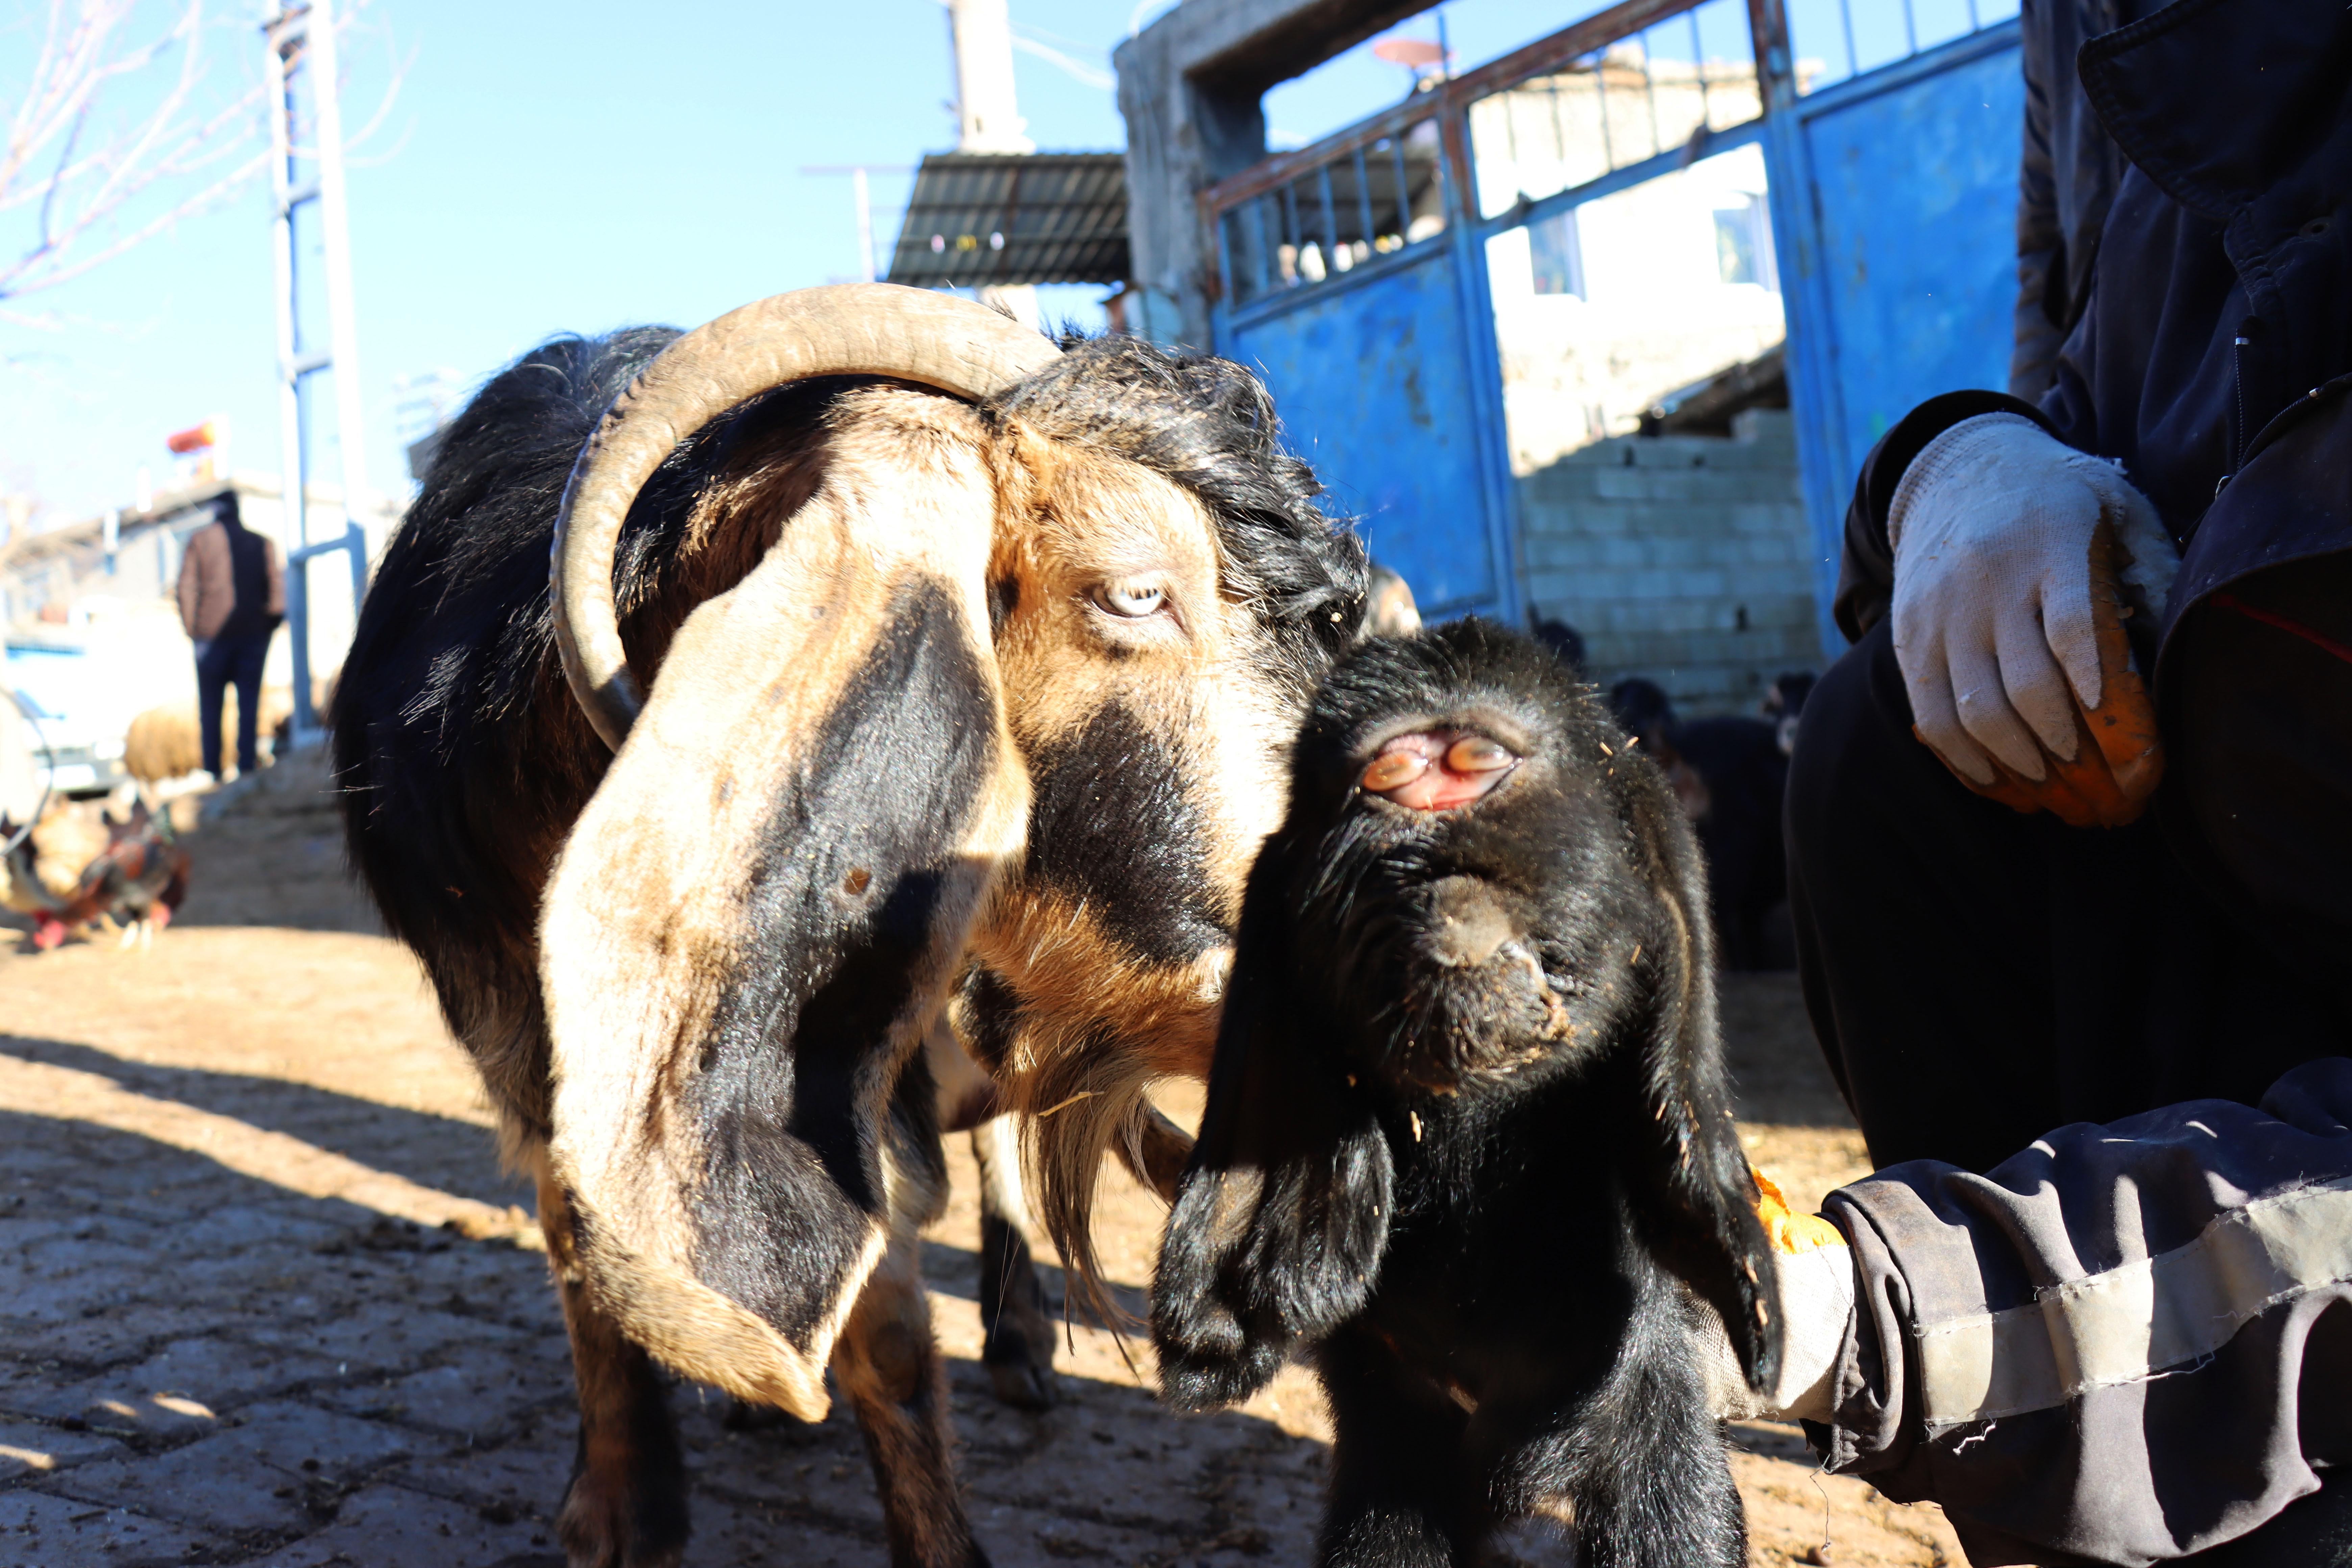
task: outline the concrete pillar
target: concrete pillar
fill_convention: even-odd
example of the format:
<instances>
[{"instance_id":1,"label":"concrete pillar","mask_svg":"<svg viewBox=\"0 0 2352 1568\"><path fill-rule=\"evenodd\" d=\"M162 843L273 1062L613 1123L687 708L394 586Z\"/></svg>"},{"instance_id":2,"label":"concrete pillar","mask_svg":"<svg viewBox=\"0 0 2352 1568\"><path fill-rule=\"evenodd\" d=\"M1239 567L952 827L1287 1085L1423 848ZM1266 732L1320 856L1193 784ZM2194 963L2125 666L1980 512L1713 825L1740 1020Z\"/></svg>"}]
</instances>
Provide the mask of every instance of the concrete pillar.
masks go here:
<instances>
[{"instance_id":1,"label":"concrete pillar","mask_svg":"<svg viewBox=\"0 0 2352 1568\"><path fill-rule=\"evenodd\" d=\"M949 0L958 95L959 153L1034 153L1034 142L1024 135L1025 121L1018 113L1007 0ZM990 285L980 289L981 301L1036 331L1042 327L1040 309L1033 285Z\"/></svg>"},{"instance_id":2,"label":"concrete pillar","mask_svg":"<svg viewBox=\"0 0 2352 1568\"><path fill-rule=\"evenodd\" d=\"M1024 135L1025 121L1017 111L1011 31L1006 0L949 0L954 54L960 128L958 152L1029 153L1035 144Z\"/></svg>"}]
</instances>

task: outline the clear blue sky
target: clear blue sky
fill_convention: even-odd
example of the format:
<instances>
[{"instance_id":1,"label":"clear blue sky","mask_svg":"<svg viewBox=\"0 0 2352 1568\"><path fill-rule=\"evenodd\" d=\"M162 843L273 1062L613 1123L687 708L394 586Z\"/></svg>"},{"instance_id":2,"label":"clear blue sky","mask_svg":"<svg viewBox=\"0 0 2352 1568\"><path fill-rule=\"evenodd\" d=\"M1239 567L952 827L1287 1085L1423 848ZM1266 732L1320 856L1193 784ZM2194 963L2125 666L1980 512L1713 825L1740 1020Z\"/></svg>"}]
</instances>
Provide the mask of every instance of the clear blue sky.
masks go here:
<instances>
[{"instance_id":1,"label":"clear blue sky","mask_svg":"<svg viewBox=\"0 0 2352 1568\"><path fill-rule=\"evenodd\" d=\"M869 0L654 6L607 0L374 0L350 50L347 116L364 120L398 60L405 76L384 128L359 153L350 179L360 353L372 480L396 492L406 482L394 437L394 377L446 367L474 383L548 334L653 321L691 325L761 295L852 276L856 266L848 181L796 173L808 163L906 163L953 143L947 25L938 0ZM216 413L229 416L235 466L274 472L278 467L267 193L259 186L81 279L16 302L59 318L53 331L0 321L0 489L35 495L48 516L81 516L130 500L139 465L167 470L163 436ZM1077 75L1028 51L1015 57L1023 110L1041 149L1119 148L1125 137L1107 77L1109 50L1166 0L1011 0L1016 33L1080 63ZM1267 98L1276 145L1294 145L1338 128L1402 96L1405 73L1371 57L1369 43ZM1442 12L1459 66L1469 67L1600 8L1590 0L1453 0ZM258 75L253 0L216 5L208 37L216 93ZM13 110L37 34L38 0L0 0L0 115ZM877 179L877 243L887 245L906 180ZM1048 309L1099 321L1098 289L1061 290ZM1397 31L1434 38L1438 13L1426 13ZM22 237L0 219L0 242Z\"/></svg>"}]
</instances>

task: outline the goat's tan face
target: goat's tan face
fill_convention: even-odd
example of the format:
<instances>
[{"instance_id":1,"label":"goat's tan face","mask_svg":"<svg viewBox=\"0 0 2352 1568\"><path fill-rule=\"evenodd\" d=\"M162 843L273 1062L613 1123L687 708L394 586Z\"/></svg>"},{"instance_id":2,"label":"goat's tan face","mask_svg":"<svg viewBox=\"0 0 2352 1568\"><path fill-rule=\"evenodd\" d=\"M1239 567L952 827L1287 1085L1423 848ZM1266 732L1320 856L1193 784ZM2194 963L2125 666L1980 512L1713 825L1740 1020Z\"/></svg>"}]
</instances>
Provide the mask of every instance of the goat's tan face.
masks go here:
<instances>
[{"instance_id":1,"label":"goat's tan face","mask_svg":"<svg viewBox=\"0 0 2352 1568\"><path fill-rule=\"evenodd\" d=\"M1205 1075L1242 886L1259 843L1280 820L1285 803L1284 755L1301 698L1276 679L1257 617L1227 589L1213 522L1193 496L1140 466L1015 432L990 596L1010 727L1030 773L1033 797L1024 861L1009 870L973 942L973 958L1012 985L1029 1021L995 1068L1014 1080L1062 1065L1085 1036L1112 1036L1152 1074Z\"/></svg>"}]
</instances>

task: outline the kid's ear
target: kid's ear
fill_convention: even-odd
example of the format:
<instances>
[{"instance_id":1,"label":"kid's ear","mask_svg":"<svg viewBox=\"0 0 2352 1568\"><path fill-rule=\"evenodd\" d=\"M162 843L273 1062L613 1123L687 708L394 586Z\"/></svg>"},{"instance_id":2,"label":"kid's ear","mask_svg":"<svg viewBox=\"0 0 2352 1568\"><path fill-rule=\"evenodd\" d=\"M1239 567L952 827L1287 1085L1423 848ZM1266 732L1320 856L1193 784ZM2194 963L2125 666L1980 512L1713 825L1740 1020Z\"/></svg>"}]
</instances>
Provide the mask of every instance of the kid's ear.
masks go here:
<instances>
[{"instance_id":1,"label":"kid's ear","mask_svg":"<svg viewBox=\"0 0 2352 1568\"><path fill-rule=\"evenodd\" d=\"M1657 1257L1717 1312L1751 1388L1762 1390L1778 1375L1782 1328L1773 1313L1773 1255L1758 1211L1759 1191L1737 1129L1717 1018L1704 864L1687 822L1661 780L1631 792L1635 841L1669 928L1647 963L1657 1005L1636 1072L1649 1117L1634 1136L1632 1184L1636 1214Z\"/></svg>"},{"instance_id":2,"label":"kid's ear","mask_svg":"<svg viewBox=\"0 0 2352 1568\"><path fill-rule=\"evenodd\" d=\"M1313 1019L1293 1002L1286 941L1263 945L1253 939L1270 923L1245 916L1198 1142L1183 1176L1163 1242L1153 1291L1152 1327L1164 1398L1180 1410L1208 1410L1244 1400L1272 1379L1295 1342L1325 1338L1365 1307L1377 1275L1392 1209L1391 1156L1370 1096L1352 1084Z\"/></svg>"}]
</instances>

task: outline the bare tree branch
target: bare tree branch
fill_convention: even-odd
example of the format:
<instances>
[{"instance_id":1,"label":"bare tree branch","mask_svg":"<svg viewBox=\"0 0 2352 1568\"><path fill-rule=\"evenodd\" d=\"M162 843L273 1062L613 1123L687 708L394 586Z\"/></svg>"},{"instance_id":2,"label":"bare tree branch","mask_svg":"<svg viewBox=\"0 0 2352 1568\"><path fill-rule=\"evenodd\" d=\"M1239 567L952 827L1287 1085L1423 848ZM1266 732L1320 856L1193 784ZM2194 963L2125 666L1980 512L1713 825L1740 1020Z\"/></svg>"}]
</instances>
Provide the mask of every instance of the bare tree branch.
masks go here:
<instances>
[{"instance_id":1,"label":"bare tree branch","mask_svg":"<svg viewBox=\"0 0 2352 1568\"><path fill-rule=\"evenodd\" d=\"M10 289L5 274L0 274L0 300L29 292L32 288L44 288L73 279L120 255L176 224L219 205L266 169L269 154L264 151L210 186L188 197L166 212L89 254L44 270L36 284Z\"/></svg>"},{"instance_id":2,"label":"bare tree branch","mask_svg":"<svg viewBox=\"0 0 2352 1568\"><path fill-rule=\"evenodd\" d=\"M263 87L256 84L207 92L205 0L174 0L169 26L143 39L131 36L137 0L47 0L40 46L16 104L0 103L6 141L0 148L0 222L23 227L0 227L0 302L75 279L174 226L231 198L268 167ZM360 140L383 122L405 73L406 62L396 62L392 84ZM344 13L340 31L350 27L363 1ZM29 325L35 319L13 312L0 319ZM125 115L110 113L122 102L138 106Z\"/></svg>"}]
</instances>

